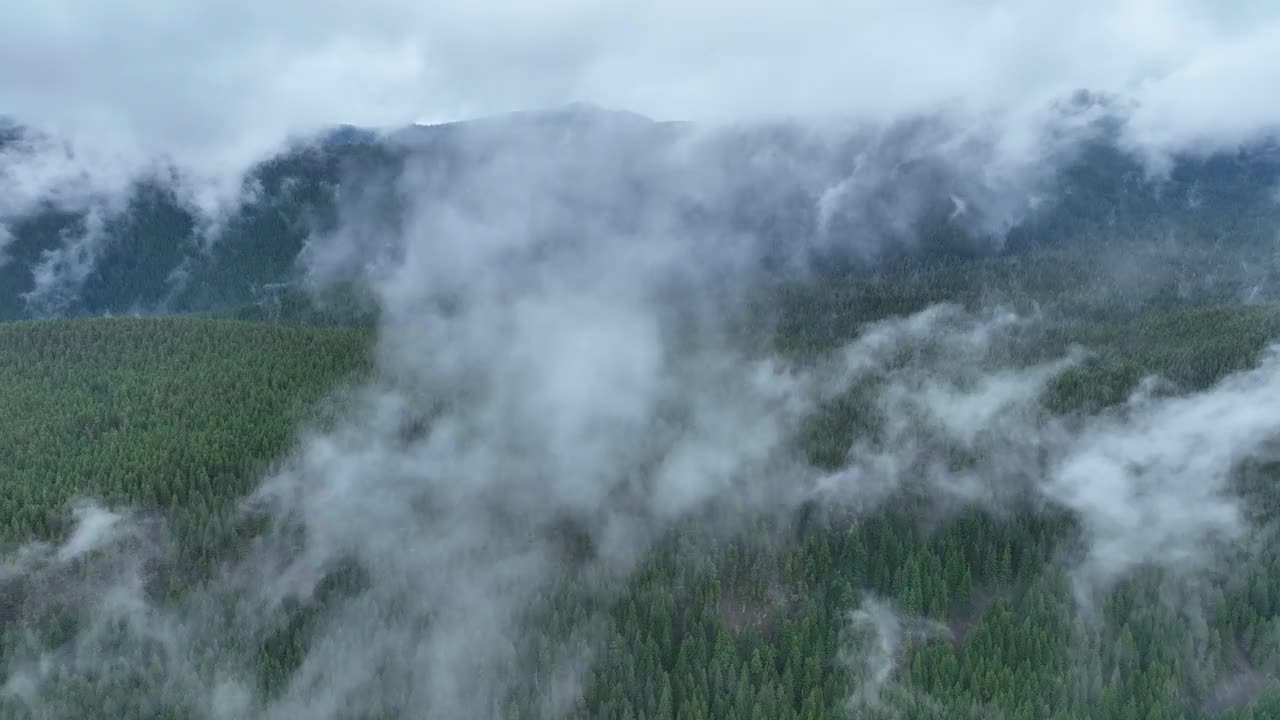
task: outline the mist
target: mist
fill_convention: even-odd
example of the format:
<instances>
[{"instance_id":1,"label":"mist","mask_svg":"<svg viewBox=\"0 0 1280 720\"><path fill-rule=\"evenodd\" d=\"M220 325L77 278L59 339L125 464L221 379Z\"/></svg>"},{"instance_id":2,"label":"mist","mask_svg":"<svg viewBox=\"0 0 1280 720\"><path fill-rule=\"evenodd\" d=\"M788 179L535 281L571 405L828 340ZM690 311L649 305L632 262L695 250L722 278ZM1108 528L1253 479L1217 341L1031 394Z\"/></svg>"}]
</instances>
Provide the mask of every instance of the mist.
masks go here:
<instances>
[{"instance_id":1,"label":"mist","mask_svg":"<svg viewBox=\"0 0 1280 720\"><path fill-rule=\"evenodd\" d=\"M953 114L969 129L987 125L1003 145L1033 154L1050 105L1081 89L1112 97L1132 116L1124 138L1154 160L1179 149L1228 149L1276 129L1267 69L1275 59L1276 10L1261 2L1236 3L1230 9L1200 1L1049 4L858 3L837 9L822 2L762 3L743 13L715 1L694 9L668 2L641 6L572 0L532 13L519 3L503 2L472 10L381 0L356 13L339 3L278 4L267 10L248 3L189 2L169 10L129 1L107 11L70 0L11 11L0 39L0 94L7 100L0 112L69 144L90 180L107 188L161 160L184 168L206 197L235 197L237 176L289 139L342 123L383 128L467 118L582 101L639 112L651 117L713 125L793 119L890 123L912 115ZM719 37L713 59L704 52L709 32Z\"/></svg>"},{"instance_id":2,"label":"mist","mask_svg":"<svg viewBox=\"0 0 1280 720\"><path fill-rule=\"evenodd\" d=\"M1268 136L1280 115L1267 82L1280 52L1280 12L1265 4L1077 2L1073 7L862 3L838 11L809 0L740 13L723 4L619 6L564 1L534 12L512 2L466 10L380 0L358 14L345 5L125 4L110 11L64 1L13 9L0 32L0 91L14 117L65 141L25 140L0 146L0 258L11 241L7 223L44 203L87 213L88 223L36 263L29 305L55 316L91 270L103 219L119 212L136 180L176 165L173 184L212 231L245 201L244 173L292 139L342 122L398 130L381 140L410 146L424 129L404 125L585 101L696 124L678 131L639 117L529 134L501 119L460 131L449 157L409 154L387 187L394 211L357 193L339 194L335 227L310 234L297 266L314 293L351 281L378 307L374 379L345 391L350 405L333 427L308 426L241 509L268 529L189 597L161 603L147 591L151 568L175 552L159 521L85 504L62 545L18 547L0 562L0 591L44 596L77 620L66 638L27 636L3 692L39 716L59 716L58 685L73 670L140 685L139 709L178 702L202 717L345 718L369 709L427 718L497 718L508 694L536 691L544 717L566 717L580 698L603 640L606 607L653 548L689 522L725 539L817 503L834 513L871 514L907 491L927 494L935 518L978 507L996 514L1060 508L1079 520L1080 544L1061 555L1085 602L1146 567L1194 577L1259 535L1232 483L1242 462L1267 457L1280 425L1275 353L1205 389L1171 396L1141 394L1095 415L1052 413L1043 401L1052 382L1090 357L1087 346L1022 363L1007 351L1051 324L1053 317L995 303L934 305L882 319L817 357L796 359L742 328L776 330L754 301L780 283L805 281L826 252L846 253L871 266L920 239L915 225L939 190L951 199L947 219L998 249L1012 227L1033 218L1080 147L1109 132L1157 178L1175 155L1227 151ZM798 426L859 382L873 385L877 433L855 437L838 468L817 467L794 446ZM233 640L287 629L305 607L313 635L286 687L265 691L235 668L249 651ZM887 685L905 635L942 635L934 624L904 622L872 599L851 620L879 634L858 660L868 676L865 703ZM535 617L566 585L591 599L569 637L542 638ZM734 213L792 203L798 228L764 230ZM535 645L568 670L528 691ZM736 152L757 132L794 140L793 152ZM11 612L32 624L47 611L28 601ZM781 179L750 187L743 166L760 176ZM710 36L725 49L705 60Z\"/></svg>"}]
</instances>

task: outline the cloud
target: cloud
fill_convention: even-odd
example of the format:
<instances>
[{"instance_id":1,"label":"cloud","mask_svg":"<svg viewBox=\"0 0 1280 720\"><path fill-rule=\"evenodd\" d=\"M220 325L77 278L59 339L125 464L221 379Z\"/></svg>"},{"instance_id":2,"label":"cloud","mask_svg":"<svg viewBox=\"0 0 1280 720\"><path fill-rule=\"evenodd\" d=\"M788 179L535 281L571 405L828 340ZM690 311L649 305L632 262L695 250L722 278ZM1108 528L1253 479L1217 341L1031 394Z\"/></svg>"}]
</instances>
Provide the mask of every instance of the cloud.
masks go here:
<instances>
[{"instance_id":1,"label":"cloud","mask_svg":"<svg viewBox=\"0 0 1280 720\"><path fill-rule=\"evenodd\" d=\"M275 531L192 600L146 628L178 648L266 634L288 625L292 606L324 604L335 569L354 561L364 576L363 588L325 608L315 621L315 638L280 697L250 694L250 703L277 717L335 717L351 704L422 707L432 717L484 716L484 703L522 685L521 649L538 637L528 609L568 575L587 577L586 587L609 593L664 532L695 515L731 530L758 513L783 512L805 500L816 475L789 446L798 421L851 381L922 345L978 357L1010 316L970 318L958 308L940 308L873 328L851 346L807 370L754 347L732 330L758 280L758 246L747 236L687 223L676 201L684 186L629 193L628 158L643 157L644 145L614 144L607 133L584 145L589 153L548 154L538 146L479 157L438 196L429 163L406 170L396 190L410 202L391 237L367 229L388 227L387 217L355 208L334 236L316 240L337 247L374 236L389 241L383 262L356 273L382 307L375 381L358 391L347 415L332 431L303 433L292 459L248 501L271 515ZM599 617L591 615L550 644L569 668L580 667ZM175 668L174 684L197 683L202 697L226 697L217 665ZM676 153L646 158L659 166L685 158ZM68 548L97 528L90 516ZM226 601L235 609L229 620L215 610ZM148 618L156 609L143 602L135 611ZM37 681L31 703L48 697Z\"/></svg>"},{"instance_id":2,"label":"cloud","mask_svg":"<svg viewBox=\"0 0 1280 720\"><path fill-rule=\"evenodd\" d=\"M596 0L563 0L537 8L512 0L471 7L378 0L356 10L340 2L262 4L195 0L164 7L135 0L104 9L76 0L59 0L14 10L0 32L0 92L15 115L84 143L173 153L199 167L216 167L262 154L290 133L338 122L396 126L420 118L451 118L585 100L662 117L719 122L772 116L847 115L884 120L949 105L997 115L1016 126L1051 102L1081 88L1125 96L1137 102L1134 136L1144 142L1231 141L1273 125L1278 109L1266 90L1279 45L1280 11L1265 1L1223 5L1199 0L1054 3L854 2L835 7L821 0L749 3L607 3ZM710 35L717 37L715 53L706 52Z\"/></svg>"},{"instance_id":3,"label":"cloud","mask_svg":"<svg viewBox=\"0 0 1280 720\"><path fill-rule=\"evenodd\" d=\"M350 706L410 707L441 718L486 716L489 702L530 682L523 652L543 639L529 615L569 577L607 598L658 539L682 521L698 517L708 529L734 530L763 513L784 512L814 498L870 512L902 488L922 485L945 509L968 503L1003 509L1028 495L1078 511L1089 542L1082 572L1105 584L1145 561L1189 567L1210 555L1193 552L1222 529L1244 533L1229 496L1203 523L1179 515L1180 502L1202 503L1213 493L1195 484L1200 469L1220 489L1232 460L1250 454L1270 426L1269 406L1237 408L1247 390L1228 383L1199 397L1211 413L1152 399L1141 413L1076 426L1047 417L1038 399L1048 381L1080 358L1071 355L1028 366L1011 366L1000 353L1041 321L996 308L976 312L948 304L867 326L848 344L805 365L779 356L735 332L763 283L760 239L722 224L690 222L688 197L712 208L734 187L735 167L702 164L725 135L657 145L587 128L576 140L484 130L458 141L463 170L442 178L431 155L412 159L393 185L399 215L356 202L345 208L337 232L314 238L307 254L312 279L322 285L341 266L371 294L381 308L374 381L353 391L347 413L330 430L304 429L289 460L246 503L271 518L271 530L248 554L176 607L157 607L143 591L145 562L170 550L163 542L125 555L116 578L68 586L66 598L88 622L67 646L30 642L28 663L9 682L32 705L58 698L57 676L44 665L92 673L104 657L96 638L119 620L131 639L122 654L189 656L286 630L304 613L311 634L298 666L278 694L263 692L235 674L244 654L227 651L221 661L175 662L147 697L168 703L178 690L228 717L253 707L267 717L340 717ZM800 421L854 382L877 382L874 409L884 420L880 436L856 438L844 468L830 475L809 467L791 444ZM1206 467L1168 454L1172 478L1130 472L1131 463L1163 458L1158 440L1176 430L1189 448L1206 423L1249 429ZM581 684L602 617L584 612L585 619L548 639L565 688ZM130 525L89 512L60 553L68 557ZM1153 519L1170 543L1139 542ZM352 589L331 590L344 571L359 577ZM376 261L350 269L372 241ZM1106 444L1110 436L1147 440L1129 445ZM1086 472L1102 461L1107 476Z\"/></svg>"},{"instance_id":4,"label":"cloud","mask_svg":"<svg viewBox=\"0 0 1280 720\"><path fill-rule=\"evenodd\" d=\"M0 267L3 267L9 260L6 250L9 244L13 241L13 237L11 231L1 223L0 225Z\"/></svg>"},{"instance_id":5,"label":"cloud","mask_svg":"<svg viewBox=\"0 0 1280 720\"><path fill-rule=\"evenodd\" d=\"M121 153L118 147L89 144L78 147L42 132L28 129L0 147L0 222L0 268L10 261L4 250L14 241L13 223L45 209L80 215L80 220L62 232L57 244L44 250L31 264L32 286L23 299L36 316L59 314L77 297L83 282L91 273L106 242L104 224L108 218L122 211L135 181L145 174L155 172L156 166L144 155Z\"/></svg>"},{"instance_id":6,"label":"cloud","mask_svg":"<svg viewBox=\"0 0 1280 720\"><path fill-rule=\"evenodd\" d=\"M57 316L73 303L85 281L92 272L104 243L102 211L93 208L86 213L83 220L83 229L64 234L62 244L43 252L40 258L31 268L33 287L29 292L22 294L27 306L37 317Z\"/></svg>"},{"instance_id":7,"label":"cloud","mask_svg":"<svg viewBox=\"0 0 1280 720\"><path fill-rule=\"evenodd\" d=\"M892 683L892 677L903 654L912 643L921 643L936 638L952 638L952 633L947 626L929 619L900 614L888 603L874 597L866 596L859 607L848 613L846 632L849 636L839 650L840 661L853 670L857 688L855 693L848 701L853 708L869 706L881 707L882 694L889 690L901 690Z\"/></svg>"},{"instance_id":8,"label":"cloud","mask_svg":"<svg viewBox=\"0 0 1280 720\"><path fill-rule=\"evenodd\" d=\"M1051 173L1089 114L1064 122L1060 105L1084 87L1128 117L1122 140L1161 170L1171 150L1228 148L1274 128L1280 109L1269 91L1280 13L1268 2L1234 3L1229 9L1206 1L1094 0L1074 4L863 0L835 7L824 0L749 3L610 3L599 0L562 0L537 10L518 0L466 7L398 0L374 0L357 10L334 0L311 3L190 0L164 8L139 0L114 4L110 12L80 0L55 0L12 11L0 31L0 93L7 113L58 140L22 157L0 149L0 183L19 188L0 200L0 226L53 196L119 197L140 177L175 163L179 196L202 215L197 226L210 235L241 201L243 172L291 139L341 122L394 129L416 120L452 119L583 101L722 128L790 117L808 127L885 128L910 117L940 115L947 120L903 152L869 153L815 190L815 174L796 173L767 200L780 205L802 188L826 198L812 220L831 244L846 244L848 227L897 230L924 210L931 182L967 209L952 221L998 235L1030 212ZM921 156L941 162L919 174L901 168ZM896 178L898 189L885 197L884 178Z\"/></svg>"},{"instance_id":9,"label":"cloud","mask_svg":"<svg viewBox=\"0 0 1280 720\"><path fill-rule=\"evenodd\" d=\"M1172 150L1229 148L1273 129L1279 113L1265 68L1275 65L1280 12L1267 2L1234 3L1229 9L1204 1L1096 0L1072 4L863 0L836 8L824 0L751 3L609 3L598 0L560 0L548 8L510 0L473 7L381 0L354 9L334 0L311 3L190 0L167 7L131 0L104 9L80 0L56 0L12 11L0 31L0 110L56 139L17 153L12 145L0 150L0 227L49 198L107 214L138 178L157 172L171 179L182 201L197 211L200 233L215 236L227 215L245 200L242 176L254 163L282 150L286 141L341 122L393 129L418 120L445 120L582 101L720 128L791 118L815 136L825 127L825 161L801 158L751 213L784 207L804 191L824 199L809 221L830 247L848 249L850 227L888 236L853 248L871 257L885 244L910 244L909 221L929 209L929 191L955 196L953 224L1000 236L1041 202L1045 186L1088 120L1107 108L1128 117L1121 140L1162 170ZM849 166L833 164L842 140L831 128L871 132L920 115L946 119L902 148L888 137ZM1108 103L1064 120L1062 106L1083 87ZM44 268L62 267L91 242L78 237L56 252ZM696 158L674 168L691 190L700 187ZM834 177L802 167L811 162L841 171ZM76 272L68 272L55 285L74 288ZM717 37L715 53L706 52L706 37Z\"/></svg>"},{"instance_id":10,"label":"cloud","mask_svg":"<svg viewBox=\"0 0 1280 720\"><path fill-rule=\"evenodd\" d=\"M426 717L485 717L487 704L521 683L528 608L572 572L601 585L626 574L665 530L701 513L725 526L814 497L870 508L910 482L930 482L947 502L1001 503L1005 495L1025 490L1079 512L1088 534L1087 570L1107 580L1143 562L1189 563L1208 539L1244 532L1224 484L1234 462L1258 449L1279 418L1270 403L1253 401L1274 362L1187 400L1152 402L1079 428L1044 416L1036 392L1076 358L992 371L993 345L1026 324L1011 314L942 307L879 324L811 369L756 350L732 330L760 276L761 244L749 232L690 221L693 210L721 211L740 177L708 134L658 148L614 130L558 146L543 136L478 135L463 142L466 170L444 182L430 159L411 164L394 188L406 211L393 220L352 205L337 232L313 239L304 262L320 284L341 268L364 285L382 308L376 376L333 430L303 432L293 456L249 501L272 515L273 532L186 604L163 614L145 600L139 564L126 564L104 594L76 598L92 623L66 647L33 644L30 663L6 685L31 703L47 701L47 665L93 670L103 657L93 642L121 619L138 656L155 644L177 659L226 635L253 637L288 625L297 606L316 608L315 637L281 696L267 698L215 664L178 663L157 674L161 697L193 696L215 716L336 717L362 701L420 708ZM54 0L13 8L0 28L0 94L19 118L70 140L71 152L52 145L8 170L24 207L51 192L100 196L167 155L216 188L291 135L335 122L386 125L582 100L718 125L803 115L818 157L833 116L867 122L876 141L896 141L877 124L943 108L941 131L924 133L919 153L942 158L942 181L965 180L966 215L997 228L1022 211L1039 160L1054 153L1048 107L1083 86L1130 100L1129 142L1157 154L1179 145L1239 143L1280 116L1269 83L1280 12L1260 3L1223 9L1205 2L857 3L837 9L817 0L730 7L727 3L504 2L470 6L376 0L371 3L128 2L111 5ZM821 403L863 377L882 383L876 409L887 418L880 442L857 442L844 470L824 477L788 447L794 426ZM879 211L890 224L916 211L909 194L882 205L866 188L898 168L872 146L848 175L801 171L796 184L852 206L851 221ZM51 563L79 557L126 525L89 512ZM80 277L76 243L46 258L42 299L58 299L59 277ZM899 626L872 604L862 620L882 629L873 680L891 656ZM353 560L365 579L347 598L325 600L328 580ZM590 645L591 619L554 647L571 661ZM828 226L838 215L835 201L805 209ZM1196 111L1202 92L1240 113Z\"/></svg>"},{"instance_id":11,"label":"cloud","mask_svg":"<svg viewBox=\"0 0 1280 720\"><path fill-rule=\"evenodd\" d=\"M896 352L909 348L914 361L902 364L855 363L878 383L872 407L880 423L870 436L855 438L843 468L820 479L816 496L837 504L871 509L903 488L922 488L940 509L977 506L996 511L1027 511L1048 505L1068 509L1082 525L1083 557L1070 559L1082 594L1106 589L1142 566L1158 566L1185 578L1210 569L1231 550L1250 550L1259 529L1249 521L1238 481L1245 462L1272 459L1280 432L1280 407L1274 404L1278 350L1271 347L1255 368L1231 374L1203 391L1185 394L1153 393L1159 378L1147 377L1124 405L1087 418L1049 415L1041 401L1050 381L1087 357L1079 348L1056 360L1020 367L1001 364L997 348L1016 342L1035 342L1017 334L1029 321L1011 316L982 319L944 306L869 331L850 347L864 359L878 336L909 337L912 343L888 345ZM928 316L935 321L913 337L901 333Z\"/></svg>"},{"instance_id":12,"label":"cloud","mask_svg":"<svg viewBox=\"0 0 1280 720\"><path fill-rule=\"evenodd\" d=\"M1280 407L1274 401L1280 356L1273 347L1257 368L1229 376L1207 392L1182 397L1138 398L1119 415L1099 420L1074 439L1050 476L1048 495L1080 514L1090 540L1088 574L1105 578L1117 577L1144 561L1176 568L1194 567L1213 557L1210 548L1217 543L1245 543L1250 527L1244 516L1243 502L1231 484L1244 459L1269 457L1280 431Z\"/></svg>"},{"instance_id":13,"label":"cloud","mask_svg":"<svg viewBox=\"0 0 1280 720\"><path fill-rule=\"evenodd\" d=\"M905 486L920 485L944 507L967 504L1000 509L1030 494L1078 513L1086 544L1076 577L1100 589L1146 562L1193 573L1214 557L1213 540L1245 538L1250 530L1228 485L1235 464L1264 448L1280 427L1280 410L1247 399L1270 394L1275 358L1200 393L1179 397L1136 396L1130 404L1100 418L1049 418L1038 403L1042 389L1076 358L1001 370L999 347L1034 325L1015 315L942 306L870 326L854 341L808 369L738 351L719 337L706 344L681 345L650 296L618 291L607 254L587 257L590 273L559 273L515 286L480 282L449 312L432 311L421 294L399 287L379 343L379 379L355 392L348 414L334 429L304 433L293 458L249 500L250 507L269 510L274 530L193 597L160 610L142 592L145 562L168 551L164 541L135 544L86 580L60 583L55 598L74 604L89 622L68 645L49 648L32 639L25 663L5 681L10 694L38 708L60 697L55 669L92 674L106 662L100 634L124 621L128 642L117 655L185 658L287 627L300 605L317 611L301 663L279 696L267 696L234 673L242 657L229 652L216 662L175 662L155 674L142 697L166 704L183 693L216 717L236 717L251 708L269 718L340 717L350 706L419 707L429 717L474 716L530 678L521 655L544 631L529 615L570 576L591 592L612 593L651 544L679 521L697 517L731 531L761 513L787 511L819 491L825 503L870 511ZM878 381L878 412L886 418L879 443L856 443L844 471L825 477L793 455L787 445L798 420L855 381ZM29 546L7 565L0 581L44 577L86 554L140 535L131 519L87 506L62 547ZM861 701L873 703L887 683L902 642L943 632L937 625L901 618L870 600L851 620L871 644L854 653L864 681ZM563 690L582 683L601 618L586 612L584 622L550 639ZM348 595L331 591L335 571L354 560L363 578ZM566 528L577 528L578 556L566 555Z\"/></svg>"},{"instance_id":14,"label":"cloud","mask_svg":"<svg viewBox=\"0 0 1280 720\"><path fill-rule=\"evenodd\" d=\"M101 156L87 158L79 154L66 144L41 133L27 132L0 146L0 198L0 267L6 263L5 247L14 240L10 223L44 206L75 212L79 212L102 206L113 198L123 197L132 179L133 169L122 172L109 171L115 165ZM71 240L69 245L79 239L92 246L92 241L82 236ZM94 167L106 172L91 174ZM55 263L51 259L46 265L50 267Z\"/></svg>"}]
</instances>

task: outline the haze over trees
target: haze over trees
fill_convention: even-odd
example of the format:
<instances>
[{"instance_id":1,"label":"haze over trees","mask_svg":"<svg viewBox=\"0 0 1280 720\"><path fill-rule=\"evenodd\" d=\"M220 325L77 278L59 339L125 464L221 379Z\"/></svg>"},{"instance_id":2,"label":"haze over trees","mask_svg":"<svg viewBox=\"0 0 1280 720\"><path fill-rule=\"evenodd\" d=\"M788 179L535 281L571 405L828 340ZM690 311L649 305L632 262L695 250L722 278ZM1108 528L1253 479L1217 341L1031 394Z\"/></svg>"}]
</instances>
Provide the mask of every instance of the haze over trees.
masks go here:
<instances>
[{"instance_id":1,"label":"haze over trees","mask_svg":"<svg viewBox=\"0 0 1280 720\"><path fill-rule=\"evenodd\" d=\"M201 193L195 170L161 162L105 190L64 167L57 140L16 122L1 125L0 272L0 718L803 720L869 719L1256 720L1280 716L1280 456L1280 304L1277 296L1280 154L1255 137L1228 150L1177 149L1154 161L1124 133L1131 118L1104 97L1080 93L1055 106L1035 156L1014 156L944 113L870 127L794 122L702 128L582 105L390 131L345 127L299 139L253 166L218 203Z\"/></svg>"},{"instance_id":2,"label":"haze over trees","mask_svg":"<svg viewBox=\"0 0 1280 720\"><path fill-rule=\"evenodd\" d=\"M730 539L707 536L694 521L660 543L607 605L607 632L571 717L622 718L992 717L1112 718L1270 717L1270 685L1280 662L1280 576L1275 548L1259 549L1243 566L1196 591L1196 619L1174 601L1165 572L1143 571L1106 592L1088 622L1079 618L1062 554L1081 532L1070 514L1027 508L1009 516L968 509L931 528L920 525L929 501L907 489L868 517L810 507L797 519L761 518ZM81 496L163 517L171 554L159 553L145 573L145 595L161 607L179 606L248 541L236 504L271 460L280 456L298 422L320 422L314 411L321 394L366 372L369 334L362 329L202 319L28 321L2 328L5 378L4 537L9 544L68 537L71 502ZM1253 361L1280 328L1280 310L1261 306L1196 310L1085 326L1103 355L1054 382L1043 402L1057 408L1112 405L1133 389L1142 372L1161 372L1194 391ZM42 679L41 703L28 709L11 696L4 707L9 716L200 717L199 698L168 692L139 665L133 640L103 647ZM50 572L90 588L118 548L108 546L60 563L52 558L4 581L5 663L12 682L27 651L85 653L60 646L93 620ZM539 632L525 641L529 675L508 698L493 698L493 712L504 717L535 716L545 679L555 676L554 648L595 606L589 589L568 578L540 613ZM288 620L271 633L223 638L267 698L280 691L308 651L317 617L330 601L323 594L283 610ZM836 463L874 411L863 392L838 398L806 424L799 440L816 462ZM1255 513L1269 516L1275 506L1273 470L1260 466L1254 479ZM359 593L339 569L328 593ZM80 510L78 535L101 509ZM132 660L122 667L109 662L113 650ZM354 716L378 717L374 707Z\"/></svg>"},{"instance_id":3,"label":"haze over trees","mask_svg":"<svg viewBox=\"0 0 1280 720\"><path fill-rule=\"evenodd\" d=\"M1224 300L1261 299L1274 279L1275 178L1280 175L1280 150L1261 142L1232 153L1179 156L1164 178L1150 178L1141 158L1119 145L1107 123L1098 122L1079 148L1065 150L1045 168L1007 168L990 180L966 178L968 158L950 157L931 144L951 132L944 119L927 119L875 133L853 129L814 131L798 124L724 131L687 152L679 144L697 136L694 128L581 105L550 111L379 133L346 127L301 140L254 166L241 185L242 204L211 225L182 185L182 168L163 168L126 186L121 199L105 205L71 192L19 206L5 220L8 236L0 269L0 318L205 311L257 305L264 311L313 284L352 281L359 264L385 258L387 238L407 231L418 203L442 206L457 202L477 171L507 157L548 151L590 155L592 162L564 170L579 180L602 183L617 193L595 192L597 207L583 206L601 230L621 234L643 230L647 211L666 213L670 231L748 235L758 246L755 261L779 274L787 263L803 263L822 273L875 273L889 263L913 275L918 265L963 263L976 277L948 273L964 286L933 290L938 298L1013 285L1060 300L1064 292L1110 304L1216 293ZM18 167L51 141L34 129L16 126L0 154ZM547 229L565 242L579 241L593 230L566 224ZM354 222L365 227L341 234L341 250L323 239ZM518 211L495 198L496 212Z\"/></svg>"}]
</instances>

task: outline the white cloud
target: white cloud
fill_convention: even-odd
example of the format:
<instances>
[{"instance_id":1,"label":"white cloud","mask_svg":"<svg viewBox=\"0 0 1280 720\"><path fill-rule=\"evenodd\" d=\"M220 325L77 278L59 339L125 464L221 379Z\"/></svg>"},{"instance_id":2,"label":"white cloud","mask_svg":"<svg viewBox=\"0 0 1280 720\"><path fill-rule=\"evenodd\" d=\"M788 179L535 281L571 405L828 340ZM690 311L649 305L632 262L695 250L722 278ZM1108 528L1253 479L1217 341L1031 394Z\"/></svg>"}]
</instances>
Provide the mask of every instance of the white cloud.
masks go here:
<instances>
[{"instance_id":1,"label":"white cloud","mask_svg":"<svg viewBox=\"0 0 1280 720\"><path fill-rule=\"evenodd\" d=\"M1213 499L1231 460L1252 451L1273 426L1274 403L1246 403L1265 382L1248 375L1186 404L1156 404L1146 414L1079 434L1037 425L1035 393L1061 364L992 377L981 367L991 340L1017 323L1007 314L974 317L947 307L875 326L816 376L790 376L771 361L726 348L718 307L684 301L683 290L747 284L758 248L713 229L701 237L675 220L672 198L635 208L618 169L642 162L682 164L603 138L579 146L580 156L514 151L464 172L449 196L412 207L387 262L364 274L383 308L377 381L334 432L303 439L292 464L261 491L308 527L300 555L265 546L212 591L244 589L243 602L270 608L290 591L310 592L333 561L354 555L371 573L371 589L320 624L318 641L277 707L281 717L328 717L350 702L404 681L393 701L420 706L427 695L441 717L476 716L475 704L506 686L491 670L510 661L521 605L547 588L561 570L546 529L567 515L586 524L606 570L624 569L657 533L715 499L719 516L732 523L735 503L761 509L809 479L785 450L797 418L851 377L885 372L897 350L933 342L936 359L890 377L883 408L922 416L929 424L892 423L885 448L859 448L846 472L828 479L846 502L880 499L922 463L951 495L987 500L977 473L947 473L935 452L950 444L987 453L998 480L1028 483L1043 448L1061 461L1044 494L1081 512L1095 532L1094 558L1108 574L1151 559L1181 562L1207 536L1237 527L1231 500L1192 523L1181 508ZM1082 86L1124 95L1136 103L1132 140L1157 149L1186 142L1235 142L1267 126L1280 107L1269 87L1280 8L1261 2L1224 9L1206 2L859 2L594 2L446 4L403 1L278 3L49 0L10 8L0 29L0 95L14 114L97 154L66 171L57 151L11 176L21 198L80 183L79 166L90 165L89 187L108 188L167 153L211 179L230 177L289 134L336 122L387 124L586 100L660 116L723 122L780 115L849 116L876 121L941 107L963 110L942 152L972 161L969 135L998 137L996 149L976 153L978 166L1032 164L1044 149L1039 126L1046 103ZM357 255L345 243L369 236L386 241L381 218L348 218L347 227L311 247L320 267L341 266ZM712 168L678 174L688 186L661 192L719 193L732 171ZM243 704L243 689L201 678L218 703ZM437 189L410 170L399 188L408 199ZM640 216L626 233L603 217L624 206ZM1128 545L1152 523L1170 543ZM1152 485L1126 463L1144 461L1168 483ZM208 633L208 618L194 611L177 622ZM246 632L280 617L251 615ZM1186 450L1217 442L1218 451L1190 456ZM430 432L410 432L431 411ZM1135 548L1119 563L1110 560L1118 547ZM379 677L379 661L397 672Z\"/></svg>"},{"instance_id":2,"label":"white cloud","mask_svg":"<svg viewBox=\"0 0 1280 720\"><path fill-rule=\"evenodd\" d=\"M0 31L0 92L10 112L85 142L176 153L204 167L219 167L261 153L286 133L335 122L401 124L423 117L444 118L585 100L671 118L733 120L754 116L847 114L882 119L951 104L1020 121L1052 99L1082 87L1129 96L1138 102L1137 134L1152 142L1236 138L1275 122L1279 101L1266 91L1279 49L1280 8L1269 2L1213 3L1206 0L1146 0L1020 3L865 0L837 5L824 0L686 3L667 0L647 3L564 0L550 4L507 0L479 5L377 0L357 7L332 0L311 3L192 0L167 4L131 0L106 6L82 0L53 0L11 8Z\"/></svg>"},{"instance_id":3,"label":"white cloud","mask_svg":"<svg viewBox=\"0 0 1280 720\"><path fill-rule=\"evenodd\" d=\"M755 3L575 0L536 4L518 0L478 4L373 0L369 4L184 0L168 4L129 0L107 6L83 0L52 0L11 8L0 31L0 110L66 141L15 161L10 151L0 161L0 183L18 191L0 192L0 223L31 207L31 198L117 195L161 158L174 159L185 170L183 197L205 212L207 228L239 200L241 173L290 137L340 123L387 127L583 101L669 118L717 124L785 117L883 123L915 113L945 110L953 119L951 159L966 162L977 197L963 197L981 221L999 230L1025 211L1029 169L1043 166L1049 106L1081 88L1117 95L1131 112L1128 140L1157 163L1173 148L1229 146L1274 128L1280 109L1269 70L1280 60L1280 7L1264 0L1223 5L1205 0L1107 0L1007 2L764 0ZM960 139L996 139L994 148L974 154ZM867 184L861 173L846 179L845 191Z\"/></svg>"}]
</instances>

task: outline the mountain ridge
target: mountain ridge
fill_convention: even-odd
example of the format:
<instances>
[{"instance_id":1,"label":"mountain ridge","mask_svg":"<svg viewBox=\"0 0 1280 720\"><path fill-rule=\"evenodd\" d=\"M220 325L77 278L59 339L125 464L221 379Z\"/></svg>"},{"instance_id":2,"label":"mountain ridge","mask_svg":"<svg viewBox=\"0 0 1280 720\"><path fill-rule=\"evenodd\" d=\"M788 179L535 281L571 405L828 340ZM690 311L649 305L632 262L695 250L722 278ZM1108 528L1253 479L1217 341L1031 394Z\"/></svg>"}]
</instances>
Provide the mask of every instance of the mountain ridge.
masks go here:
<instances>
[{"instance_id":1,"label":"mountain ridge","mask_svg":"<svg viewBox=\"0 0 1280 720\"><path fill-rule=\"evenodd\" d=\"M1222 255L1214 264L1253 264L1274 254L1274 222L1280 219L1280 145L1268 139L1232 152L1176 156L1164 178L1152 178L1138 157L1115 142L1112 115L1095 122L1098 134L1070 146L1070 158L1046 174L984 180L971 171L986 158L981 147L958 159L941 154L936 138L947 129L924 121L872 137L778 123L703 133L689 123L657 121L635 113L575 104L557 108L381 131L341 124L299 141L254 165L243 182L246 198L206 236L205 221L171 182L159 176L135 179L120 210L62 207L47 201L0 218L4 262L0 264L0 319L57 316L207 312L260 303L264 289L284 287L307 295L332 283L308 263L340 229L365 238L343 249L341 282L362 282L350 269L376 262L380 248L412 221L403 192L424 194L440 206L485 204L488 219L527 202L565 212L545 231L567 239L596 232L623 233L678 232L710 242L721 237L745 238L759 262L806 276L875 272L889 262L1064 253L1086 263L1123 247L1177 265L1187 249L1195 256ZM19 139L26 130L10 120L0 135ZM1239 293L1264 285L1250 278Z\"/></svg>"}]
</instances>

